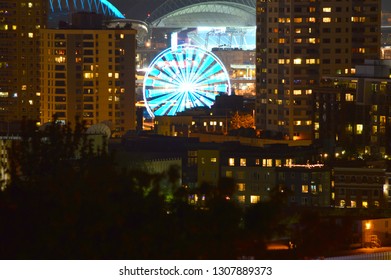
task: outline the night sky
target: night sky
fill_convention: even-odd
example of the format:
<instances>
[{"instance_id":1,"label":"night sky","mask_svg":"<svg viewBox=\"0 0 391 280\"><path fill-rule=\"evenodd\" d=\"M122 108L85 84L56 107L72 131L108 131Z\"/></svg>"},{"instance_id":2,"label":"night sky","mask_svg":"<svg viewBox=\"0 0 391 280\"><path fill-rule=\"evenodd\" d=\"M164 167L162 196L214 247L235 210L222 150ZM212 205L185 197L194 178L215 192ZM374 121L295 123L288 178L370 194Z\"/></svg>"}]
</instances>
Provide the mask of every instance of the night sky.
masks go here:
<instances>
[{"instance_id":1,"label":"night sky","mask_svg":"<svg viewBox=\"0 0 391 280\"><path fill-rule=\"evenodd\" d=\"M165 0L109 0L112 4L116 6L125 16L126 18L133 19L145 20L147 17L149 12L151 12L165 2Z\"/></svg>"},{"instance_id":2,"label":"night sky","mask_svg":"<svg viewBox=\"0 0 391 280\"><path fill-rule=\"evenodd\" d=\"M151 12L165 2L165 0L109 0L112 4L116 6L121 12L125 14L126 18L144 20L147 18L148 12ZM391 11L391 0L382 0L383 11Z\"/></svg>"}]
</instances>

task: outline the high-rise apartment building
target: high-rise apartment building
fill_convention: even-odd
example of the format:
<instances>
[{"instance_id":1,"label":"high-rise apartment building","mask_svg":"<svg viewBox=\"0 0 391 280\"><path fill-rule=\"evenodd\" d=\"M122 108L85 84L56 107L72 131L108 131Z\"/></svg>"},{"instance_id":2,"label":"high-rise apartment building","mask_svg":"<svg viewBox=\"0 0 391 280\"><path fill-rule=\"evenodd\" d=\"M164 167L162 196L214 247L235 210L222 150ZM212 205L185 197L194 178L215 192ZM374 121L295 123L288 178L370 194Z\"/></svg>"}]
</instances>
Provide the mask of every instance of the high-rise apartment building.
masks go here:
<instances>
[{"instance_id":1,"label":"high-rise apartment building","mask_svg":"<svg viewBox=\"0 0 391 280\"><path fill-rule=\"evenodd\" d=\"M371 156L374 158L388 157L391 153L391 99L390 95L391 89L391 60L368 60L362 65L357 65L355 75L347 76L332 76L322 79L321 86L318 91L314 94L314 142L322 146L324 151L337 156L341 156L345 154L349 157L356 157Z\"/></svg>"},{"instance_id":2,"label":"high-rise apartment building","mask_svg":"<svg viewBox=\"0 0 391 280\"><path fill-rule=\"evenodd\" d=\"M355 65L363 64L365 59L376 59L380 57L380 15L381 5L380 0L257 0L257 31L256 56L257 81L256 127L262 131L269 131L292 140L299 139L312 139L312 132L314 120L312 109L312 96L319 86L322 76L327 75L339 76L355 74Z\"/></svg>"},{"instance_id":3,"label":"high-rise apartment building","mask_svg":"<svg viewBox=\"0 0 391 280\"><path fill-rule=\"evenodd\" d=\"M135 71L136 31L128 25L113 28L103 27L96 23L103 20L98 15L94 14L83 13L74 18L79 24L57 29L41 29L42 45L41 63L42 61L41 123L51 122L54 116L60 121L73 124L77 117L85 122L87 126L103 122L110 125L114 135L121 135L128 130L134 130L136 126L135 91ZM88 26L91 22L95 26ZM89 21L88 17L93 17Z\"/></svg>"},{"instance_id":4,"label":"high-rise apartment building","mask_svg":"<svg viewBox=\"0 0 391 280\"><path fill-rule=\"evenodd\" d=\"M40 51L39 30L46 27L47 21L47 0L0 0L0 132L6 133L12 124L20 122L24 118L39 121L40 109L40 61L39 57Z\"/></svg>"}]
</instances>

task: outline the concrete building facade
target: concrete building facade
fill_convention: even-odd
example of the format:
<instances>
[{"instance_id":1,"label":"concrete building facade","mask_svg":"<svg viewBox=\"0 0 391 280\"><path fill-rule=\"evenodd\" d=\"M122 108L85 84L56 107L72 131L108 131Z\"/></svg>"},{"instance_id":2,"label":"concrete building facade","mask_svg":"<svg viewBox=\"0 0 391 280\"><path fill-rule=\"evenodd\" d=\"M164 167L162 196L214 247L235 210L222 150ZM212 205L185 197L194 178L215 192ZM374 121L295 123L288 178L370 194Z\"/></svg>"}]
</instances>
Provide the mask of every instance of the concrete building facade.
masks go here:
<instances>
[{"instance_id":1,"label":"concrete building facade","mask_svg":"<svg viewBox=\"0 0 391 280\"><path fill-rule=\"evenodd\" d=\"M40 96L41 92L40 75L40 30L46 27L47 19L48 1L44 0L15 1L11 0L1 0L0 3L0 109L0 132L7 133L14 124L18 124L24 118L39 121L40 113Z\"/></svg>"},{"instance_id":2,"label":"concrete building facade","mask_svg":"<svg viewBox=\"0 0 391 280\"><path fill-rule=\"evenodd\" d=\"M68 26L58 29L41 29L42 44L41 59L42 66L41 87L41 123L51 122L56 115L57 120L68 123L74 123L77 117L88 126L103 122L110 126L113 136L119 136L130 130L135 130L136 126L135 87L135 65L136 31L128 26L121 28L105 28L94 26L88 26L84 29L85 23L78 26ZM95 17L98 15L83 14L82 17Z\"/></svg>"},{"instance_id":3,"label":"concrete building facade","mask_svg":"<svg viewBox=\"0 0 391 280\"><path fill-rule=\"evenodd\" d=\"M280 132L286 137L292 140L312 138L312 95L317 90L321 77L325 75L348 75L355 72L355 66L363 63L365 59L378 59L380 55L380 12L381 8L380 1L374 0L325 1L315 0L311 1L293 0L289 1L275 0L257 0L256 84L257 88L256 121L257 128L263 131L267 130Z\"/></svg>"}]
</instances>

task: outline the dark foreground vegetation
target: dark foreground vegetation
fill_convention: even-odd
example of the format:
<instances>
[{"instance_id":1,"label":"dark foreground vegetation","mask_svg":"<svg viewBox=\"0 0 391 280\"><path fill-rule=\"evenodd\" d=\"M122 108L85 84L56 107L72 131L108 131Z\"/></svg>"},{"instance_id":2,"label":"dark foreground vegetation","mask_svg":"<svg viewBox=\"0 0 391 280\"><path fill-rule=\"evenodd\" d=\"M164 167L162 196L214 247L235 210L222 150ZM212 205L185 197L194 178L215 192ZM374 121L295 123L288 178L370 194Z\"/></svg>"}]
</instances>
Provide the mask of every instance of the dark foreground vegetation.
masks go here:
<instances>
[{"instance_id":1,"label":"dark foreground vegetation","mask_svg":"<svg viewBox=\"0 0 391 280\"><path fill-rule=\"evenodd\" d=\"M93 149L82 125L78 125L74 131L67 126L61 126L54 123L41 131L31 124L26 123L23 130L22 140L10 149L10 169L11 181L4 191L0 191L0 259L231 259L244 258L267 259L296 259L326 255L345 246L352 237L348 220L338 226L333 219L321 217L320 213L309 209L286 208L284 194L276 192L269 202L257 204L244 209L231 199L235 183L229 179L222 179L218 187L213 188L205 184L192 190L179 186L179 170L174 165L168 172L161 174L151 174L143 170L133 170L116 167L115 154L109 154L103 149ZM287 236L296 245L282 253L266 251L266 242L274 238ZM187 203L190 194L205 195L206 200L194 205Z\"/></svg>"}]
</instances>

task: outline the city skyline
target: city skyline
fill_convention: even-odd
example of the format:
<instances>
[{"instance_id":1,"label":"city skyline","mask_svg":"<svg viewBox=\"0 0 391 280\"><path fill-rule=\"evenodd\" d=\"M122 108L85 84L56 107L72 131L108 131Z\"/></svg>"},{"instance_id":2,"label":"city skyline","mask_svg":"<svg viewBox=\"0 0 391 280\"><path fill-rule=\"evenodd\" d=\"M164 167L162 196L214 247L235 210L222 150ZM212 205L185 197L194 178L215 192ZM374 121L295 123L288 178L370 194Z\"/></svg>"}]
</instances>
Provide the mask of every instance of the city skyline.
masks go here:
<instances>
[{"instance_id":1,"label":"city skyline","mask_svg":"<svg viewBox=\"0 0 391 280\"><path fill-rule=\"evenodd\" d=\"M124 14L126 18L144 20L148 17L148 13L152 12L165 2L168 0L110 0L110 2L120 10ZM391 12L391 1L381 0L382 6L382 11L386 11Z\"/></svg>"}]
</instances>

